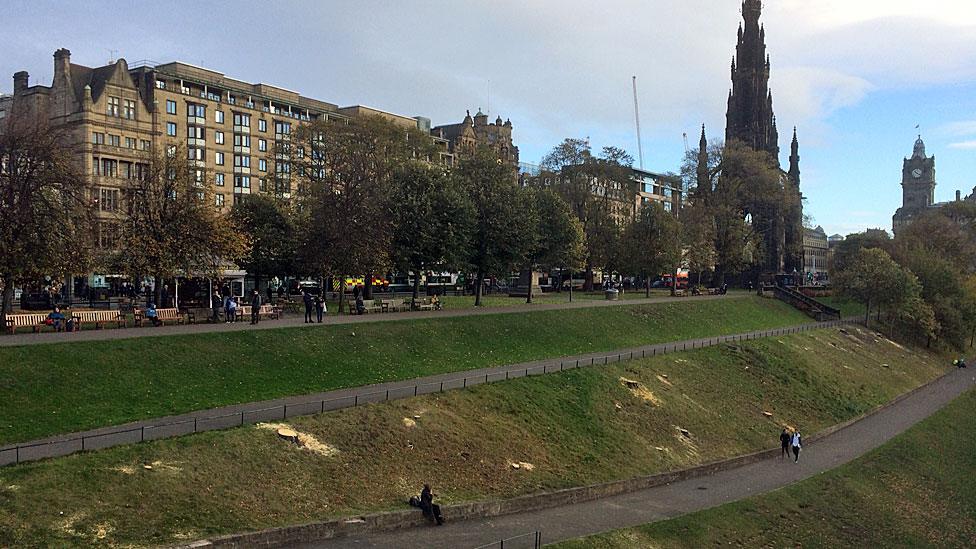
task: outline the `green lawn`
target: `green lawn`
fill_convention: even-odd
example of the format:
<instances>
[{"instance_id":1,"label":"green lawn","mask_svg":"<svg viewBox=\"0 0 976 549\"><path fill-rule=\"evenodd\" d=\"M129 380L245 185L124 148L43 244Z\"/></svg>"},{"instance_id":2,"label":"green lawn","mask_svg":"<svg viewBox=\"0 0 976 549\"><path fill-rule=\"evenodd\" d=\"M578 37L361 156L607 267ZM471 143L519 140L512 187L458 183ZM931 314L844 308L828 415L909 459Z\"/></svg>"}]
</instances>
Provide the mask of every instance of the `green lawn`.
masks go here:
<instances>
[{"instance_id":1,"label":"green lawn","mask_svg":"<svg viewBox=\"0 0 976 549\"><path fill-rule=\"evenodd\" d=\"M494 384L289 420L291 426L338 451L328 457L283 441L271 431L253 426L115 448L0 469L0 546L58 546L170 544L225 533L301 523L406 507L405 500L430 481L444 503L502 498L671 470L775 446L782 423L793 424L809 434L863 413L938 375L946 368L940 356L912 352L852 326L846 333L833 329L729 345ZM641 383L636 394L624 385L621 377Z\"/></svg>"},{"instance_id":2,"label":"green lawn","mask_svg":"<svg viewBox=\"0 0 976 549\"><path fill-rule=\"evenodd\" d=\"M724 546L747 547L976 547L976 437L976 390L970 390L945 409L876 450L845 466L775 492L674 519L554 545L560 549L593 548L691 548Z\"/></svg>"},{"instance_id":3,"label":"green lawn","mask_svg":"<svg viewBox=\"0 0 976 549\"><path fill-rule=\"evenodd\" d=\"M745 297L733 299L707 300L451 318L192 335L0 348L0 443L23 441L43 436L231 404L526 361L809 322L808 317L777 301Z\"/></svg>"},{"instance_id":4,"label":"green lawn","mask_svg":"<svg viewBox=\"0 0 976 549\"><path fill-rule=\"evenodd\" d=\"M820 297L815 299L827 305L840 310L842 317L863 317L865 310L864 305L843 297L834 296L828 297Z\"/></svg>"}]
</instances>

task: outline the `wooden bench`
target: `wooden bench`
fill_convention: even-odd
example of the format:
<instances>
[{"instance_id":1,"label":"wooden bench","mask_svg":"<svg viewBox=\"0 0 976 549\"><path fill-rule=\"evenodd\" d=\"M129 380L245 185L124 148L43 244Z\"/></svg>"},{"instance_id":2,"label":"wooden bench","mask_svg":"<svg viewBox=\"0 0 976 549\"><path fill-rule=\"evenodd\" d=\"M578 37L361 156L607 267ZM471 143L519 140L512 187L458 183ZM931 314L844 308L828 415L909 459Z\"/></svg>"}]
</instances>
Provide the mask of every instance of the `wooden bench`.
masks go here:
<instances>
[{"instance_id":1,"label":"wooden bench","mask_svg":"<svg viewBox=\"0 0 976 549\"><path fill-rule=\"evenodd\" d=\"M260 305L259 313L258 311L259 317L265 317L269 319L279 319L281 315L281 308L268 304ZM248 305L243 305L237 307L237 316L236 320L241 321L250 319L252 310L252 306Z\"/></svg>"},{"instance_id":2,"label":"wooden bench","mask_svg":"<svg viewBox=\"0 0 976 549\"><path fill-rule=\"evenodd\" d=\"M34 333L38 333L46 324L48 313L28 313L26 314L8 314L6 317L6 327L13 335L18 328L30 327Z\"/></svg>"},{"instance_id":3,"label":"wooden bench","mask_svg":"<svg viewBox=\"0 0 976 549\"><path fill-rule=\"evenodd\" d=\"M71 316L74 318L74 330L80 330L81 323L90 324L94 324L96 329L101 329L105 323L116 323L119 328L126 328L126 318L121 312L117 311L104 310L94 311L83 311L73 312Z\"/></svg>"},{"instance_id":4,"label":"wooden bench","mask_svg":"<svg viewBox=\"0 0 976 549\"><path fill-rule=\"evenodd\" d=\"M415 310L420 310L422 311L427 310L434 311L434 306L430 299L431 298L424 298L422 299L414 299L412 307Z\"/></svg>"},{"instance_id":5,"label":"wooden bench","mask_svg":"<svg viewBox=\"0 0 976 549\"><path fill-rule=\"evenodd\" d=\"M393 312L398 311L406 306L406 301L401 299L386 299L380 300L380 304L382 312Z\"/></svg>"},{"instance_id":6,"label":"wooden bench","mask_svg":"<svg viewBox=\"0 0 976 549\"><path fill-rule=\"evenodd\" d=\"M382 312L382 306L373 299L368 300L363 300L364 313Z\"/></svg>"},{"instance_id":7,"label":"wooden bench","mask_svg":"<svg viewBox=\"0 0 976 549\"><path fill-rule=\"evenodd\" d=\"M175 324L183 324L189 322L189 316L175 308L164 308L160 309L156 309L157 317L162 326L167 322L172 322ZM142 326L143 321L151 321L145 314L145 310L138 310L134 310L135 326Z\"/></svg>"}]
</instances>

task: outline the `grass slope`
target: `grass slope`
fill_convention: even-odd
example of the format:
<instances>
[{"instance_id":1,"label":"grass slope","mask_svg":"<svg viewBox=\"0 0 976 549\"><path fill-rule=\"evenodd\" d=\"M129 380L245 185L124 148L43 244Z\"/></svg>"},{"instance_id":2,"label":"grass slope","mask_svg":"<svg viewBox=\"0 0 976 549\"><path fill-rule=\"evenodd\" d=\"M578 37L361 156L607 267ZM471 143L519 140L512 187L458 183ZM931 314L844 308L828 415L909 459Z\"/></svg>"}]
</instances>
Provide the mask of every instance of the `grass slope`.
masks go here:
<instances>
[{"instance_id":1,"label":"grass slope","mask_svg":"<svg viewBox=\"0 0 976 549\"><path fill-rule=\"evenodd\" d=\"M941 357L914 353L862 330L851 329L849 335L833 328L779 339L760 340L530 378L291 420L292 427L338 449L330 458L279 440L273 432L253 426L111 449L0 469L0 545L162 544L223 533L307 522L373 511L404 508L404 501L428 481L446 502L501 498L676 469L774 446L782 423L795 424L808 434L865 412L945 371ZM623 377L640 382L643 390L636 395L619 380ZM512 462L530 462L535 468L512 469ZM690 439L680 435L679 427L690 431Z\"/></svg>"},{"instance_id":2,"label":"grass slope","mask_svg":"<svg viewBox=\"0 0 976 549\"><path fill-rule=\"evenodd\" d=\"M519 313L482 316L318 327L0 348L0 443L23 441L48 435L232 404L538 359L802 323L810 319L778 301L742 298Z\"/></svg>"},{"instance_id":3,"label":"grass slope","mask_svg":"<svg viewBox=\"0 0 976 549\"><path fill-rule=\"evenodd\" d=\"M976 547L976 422L971 421L976 411L976 391L970 390L945 409L862 458L830 472L771 493L670 520L554 545L562 549L591 548L694 548L710 546L759 547Z\"/></svg>"}]
</instances>

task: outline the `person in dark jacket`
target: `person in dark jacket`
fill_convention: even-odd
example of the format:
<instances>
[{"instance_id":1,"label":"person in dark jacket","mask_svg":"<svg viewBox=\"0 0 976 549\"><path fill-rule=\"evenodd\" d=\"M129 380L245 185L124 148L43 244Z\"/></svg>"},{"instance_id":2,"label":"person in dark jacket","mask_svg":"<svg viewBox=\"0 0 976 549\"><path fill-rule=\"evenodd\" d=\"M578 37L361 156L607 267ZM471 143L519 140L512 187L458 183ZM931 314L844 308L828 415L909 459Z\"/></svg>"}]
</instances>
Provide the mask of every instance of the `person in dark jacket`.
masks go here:
<instances>
[{"instance_id":1,"label":"person in dark jacket","mask_svg":"<svg viewBox=\"0 0 976 549\"><path fill-rule=\"evenodd\" d=\"M317 320L318 324L323 322L323 315L326 309L326 305L324 300L322 296L318 295L315 299L315 304Z\"/></svg>"},{"instance_id":2,"label":"person in dark jacket","mask_svg":"<svg viewBox=\"0 0 976 549\"><path fill-rule=\"evenodd\" d=\"M794 463L798 462L798 458L801 450L802 445L802 441L800 433L798 431L793 433L791 441L792 449L794 456Z\"/></svg>"},{"instance_id":3,"label":"person in dark jacket","mask_svg":"<svg viewBox=\"0 0 976 549\"><path fill-rule=\"evenodd\" d=\"M436 521L437 525L442 525L444 521L439 505L432 503L433 494L431 490L429 484L425 484L421 493L420 500L420 507L425 517L426 517L430 520Z\"/></svg>"},{"instance_id":4,"label":"person in dark jacket","mask_svg":"<svg viewBox=\"0 0 976 549\"><path fill-rule=\"evenodd\" d=\"M312 296L307 290L303 290L303 300L305 308L305 323L313 323L313 313L314 301Z\"/></svg>"},{"instance_id":5,"label":"person in dark jacket","mask_svg":"<svg viewBox=\"0 0 976 549\"><path fill-rule=\"evenodd\" d=\"M259 291L256 289L254 289L252 294L251 303L251 325L258 324L260 315L259 314L262 300Z\"/></svg>"},{"instance_id":6,"label":"person in dark jacket","mask_svg":"<svg viewBox=\"0 0 976 549\"><path fill-rule=\"evenodd\" d=\"M785 457L789 457L790 453L790 448L791 436L788 430L784 428L780 436L781 446L781 458Z\"/></svg>"}]
</instances>

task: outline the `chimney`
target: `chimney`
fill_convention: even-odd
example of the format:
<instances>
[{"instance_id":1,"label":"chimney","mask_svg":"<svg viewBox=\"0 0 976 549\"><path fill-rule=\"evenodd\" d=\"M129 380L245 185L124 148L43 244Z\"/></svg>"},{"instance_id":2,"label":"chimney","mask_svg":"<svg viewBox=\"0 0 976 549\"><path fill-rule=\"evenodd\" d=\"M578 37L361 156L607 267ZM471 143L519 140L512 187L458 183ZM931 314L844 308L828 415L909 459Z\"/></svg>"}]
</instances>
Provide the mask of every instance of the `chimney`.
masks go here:
<instances>
[{"instance_id":1,"label":"chimney","mask_svg":"<svg viewBox=\"0 0 976 549\"><path fill-rule=\"evenodd\" d=\"M13 75L14 85L14 92L19 93L27 89L29 80L29 73L25 71L19 71Z\"/></svg>"},{"instance_id":2,"label":"chimney","mask_svg":"<svg viewBox=\"0 0 976 549\"><path fill-rule=\"evenodd\" d=\"M956 202L961 201L961 192L960 190L956 190L955 195L955 200L958 201Z\"/></svg>"},{"instance_id":3,"label":"chimney","mask_svg":"<svg viewBox=\"0 0 976 549\"><path fill-rule=\"evenodd\" d=\"M69 70L71 52L68 49L60 48L54 54L54 73L56 78L59 75L69 75Z\"/></svg>"}]
</instances>

